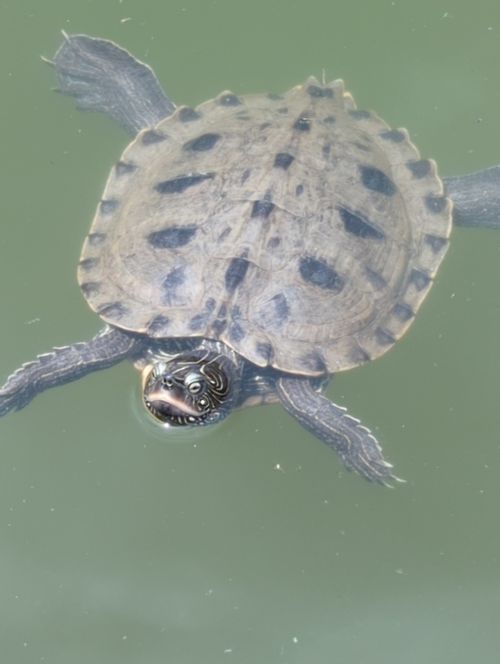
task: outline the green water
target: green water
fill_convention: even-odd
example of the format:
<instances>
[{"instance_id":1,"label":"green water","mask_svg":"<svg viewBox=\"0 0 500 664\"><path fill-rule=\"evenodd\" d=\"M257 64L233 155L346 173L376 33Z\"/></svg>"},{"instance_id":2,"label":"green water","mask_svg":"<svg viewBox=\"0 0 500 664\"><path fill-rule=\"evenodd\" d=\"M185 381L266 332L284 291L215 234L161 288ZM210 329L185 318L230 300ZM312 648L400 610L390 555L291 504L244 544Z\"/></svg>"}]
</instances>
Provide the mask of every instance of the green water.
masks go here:
<instances>
[{"instance_id":1,"label":"green water","mask_svg":"<svg viewBox=\"0 0 500 664\"><path fill-rule=\"evenodd\" d=\"M338 377L330 393L377 432L387 456L408 483L390 492L344 472L334 456L277 407L244 411L207 434L171 441L149 427L137 407L137 378L131 366L123 365L38 397L28 409L0 420L0 661L12 664L133 664L219 664L332 664L460 664L498 661L500 598L499 523L500 485L499 332L500 232L458 230L435 287L410 332L387 356L366 367ZM260 0L81 1L29 0L0 4L0 54L2 145L0 215L1 376L50 346L90 337L100 325L81 297L74 274L80 248L109 169L128 140L107 118L77 113L70 101L50 93L53 77L37 56L53 54L60 41L59 28L113 38L153 65L169 94L178 102L195 104L227 87L237 92L285 89L312 73L345 78L360 106L375 109L394 126L406 125L425 156L435 157L445 174L468 172L500 161L500 6L497 1Z\"/></svg>"}]
</instances>

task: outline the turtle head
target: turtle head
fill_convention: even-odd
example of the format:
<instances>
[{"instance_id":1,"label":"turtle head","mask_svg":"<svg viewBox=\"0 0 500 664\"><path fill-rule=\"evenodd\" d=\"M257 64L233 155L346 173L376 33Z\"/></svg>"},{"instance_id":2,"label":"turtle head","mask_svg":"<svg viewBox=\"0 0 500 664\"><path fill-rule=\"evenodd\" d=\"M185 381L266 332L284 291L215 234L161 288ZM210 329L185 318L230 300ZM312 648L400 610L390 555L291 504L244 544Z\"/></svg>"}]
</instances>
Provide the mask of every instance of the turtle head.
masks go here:
<instances>
[{"instance_id":1,"label":"turtle head","mask_svg":"<svg viewBox=\"0 0 500 664\"><path fill-rule=\"evenodd\" d=\"M230 354L210 349L201 348L168 357L156 356L143 370L142 390L144 404L153 417L165 426L172 427L205 425L221 421L233 408L239 389L238 369Z\"/></svg>"}]
</instances>

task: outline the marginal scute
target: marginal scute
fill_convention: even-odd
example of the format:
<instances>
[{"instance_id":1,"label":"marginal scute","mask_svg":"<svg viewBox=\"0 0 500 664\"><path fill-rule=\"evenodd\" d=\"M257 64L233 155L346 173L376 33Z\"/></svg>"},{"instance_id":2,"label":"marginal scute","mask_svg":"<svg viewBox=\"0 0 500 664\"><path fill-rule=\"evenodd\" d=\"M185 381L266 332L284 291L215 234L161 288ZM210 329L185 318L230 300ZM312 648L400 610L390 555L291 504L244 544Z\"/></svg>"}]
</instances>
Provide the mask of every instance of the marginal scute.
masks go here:
<instances>
[{"instance_id":1,"label":"marginal scute","mask_svg":"<svg viewBox=\"0 0 500 664\"><path fill-rule=\"evenodd\" d=\"M426 234L424 238L425 242L430 246L433 252L438 253L445 247L446 247L448 243L448 239L444 237L432 235L433 234Z\"/></svg>"},{"instance_id":2,"label":"marginal scute","mask_svg":"<svg viewBox=\"0 0 500 664\"><path fill-rule=\"evenodd\" d=\"M79 261L79 268L82 270L86 272L91 270L96 267L99 261L99 259L95 257L91 257L93 258L86 258Z\"/></svg>"},{"instance_id":3,"label":"marginal scute","mask_svg":"<svg viewBox=\"0 0 500 664\"><path fill-rule=\"evenodd\" d=\"M332 99L334 95L334 92L332 88L324 87L317 85L312 84L307 87L307 91L309 95L313 98L327 98Z\"/></svg>"},{"instance_id":4,"label":"marginal scute","mask_svg":"<svg viewBox=\"0 0 500 664\"><path fill-rule=\"evenodd\" d=\"M161 313L150 320L147 325L147 332L153 336L157 336L160 331L165 331L168 326L171 320L166 316Z\"/></svg>"},{"instance_id":5,"label":"marginal scute","mask_svg":"<svg viewBox=\"0 0 500 664\"><path fill-rule=\"evenodd\" d=\"M101 200L99 207L101 214L105 216L114 212L120 203L116 200Z\"/></svg>"},{"instance_id":6,"label":"marginal scute","mask_svg":"<svg viewBox=\"0 0 500 664\"><path fill-rule=\"evenodd\" d=\"M351 118L355 120L365 120L370 119L371 115L371 113L370 112L365 110L354 109L349 111L348 111Z\"/></svg>"},{"instance_id":7,"label":"marginal scute","mask_svg":"<svg viewBox=\"0 0 500 664\"><path fill-rule=\"evenodd\" d=\"M137 168L136 164L130 162L118 161L115 166L115 172L118 177L134 172Z\"/></svg>"},{"instance_id":8,"label":"marginal scute","mask_svg":"<svg viewBox=\"0 0 500 664\"><path fill-rule=\"evenodd\" d=\"M430 194L426 196L425 201L428 209L432 212L438 214L442 212L448 205L448 200L446 196L440 195Z\"/></svg>"},{"instance_id":9,"label":"marginal scute","mask_svg":"<svg viewBox=\"0 0 500 664\"><path fill-rule=\"evenodd\" d=\"M98 313L106 318L119 320L128 313L128 309L123 303L119 302L109 302L104 304L99 308Z\"/></svg>"},{"instance_id":10,"label":"marginal scute","mask_svg":"<svg viewBox=\"0 0 500 664\"><path fill-rule=\"evenodd\" d=\"M178 119L182 122L192 122L196 120L200 119L201 115L197 111L190 107L184 106L186 107L181 107L178 111L177 115Z\"/></svg>"},{"instance_id":11,"label":"marginal scute","mask_svg":"<svg viewBox=\"0 0 500 664\"><path fill-rule=\"evenodd\" d=\"M86 297L93 295L99 292L101 286L100 282L84 282L80 284L80 287L83 293Z\"/></svg>"},{"instance_id":12,"label":"marginal scute","mask_svg":"<svg viewBox=\"0 0 500 664\"><path fill-rule=\"evenodd\" d=\"M415 314L411 308L407 305L403 303L397 303L393 308L393 313L396 318L403 322L405 322L412 319Z\"/></svg>"},{"instance_id":13,"label":"marginal scute","mask_svg":"<svg viewBox=\"0 0 500 664\"><path fill-rule=\"evenodd\" d=\"M419 160L411 160L407 162L407 166L415 178L420 179L426 177L431 173L432 169L431 160L421 159Z\"/></svg>"},{"instance_id":14,"label":"marginal scute","mask_svg":"<svg viewBox=\"0 0 500 664\"><path fill-rule=\"evenodd\" d=\"M275 99L264 95L237 96L226 91L195 108L178 107L173 114L139 133L113 167L79 261L78 278L85 298L107 323L131 332L169 340L205 337L222 341L250 363L291 374L314 377L345 370L374 359L386 352L412 323L447 250L451 224L451 207L433 161L421 157L405 130L391 128L373 112L359 110L339 79L325 84L312 77Z\"/></svg>"},{"instance_id":15,"label":"marginal scute","mask_svg":"<svg viewBox=\"0 0 500 664\"><path fill-rule=\"evenodd\" d=\"M217 99L217 103L222 106L238 106L242 104L241 99L234 94L230 92L223 92Z\"/></svg>"},{"instance_id":16,"label":"marginal scute","mask_svg":"<svg viewBox=\"0 0 500 664\"><path fill-rule=\"evenodd\" d=\"M400 143L406 140L407 137L405 131L397 129L393 129L391 130L385 130L380 132L380 136L384 139L396 143Z\"/></svg>"},{"instance_id":17,"label":"marginal scute","mask_svg":"<svg viewBox=\"0 0 500 664\"><path fill-rule=\"evenodd\" d=\"M421 270L416 268L411 271L409 279L410 283L414 285L416 289L420 291L426 289L429 285L432 280L430 276Z\"/></svg>"},{"instance_id":18,"label":"marginal scute","mask_svg":"<svg viewBox=\"0 0 500 664\"><path fill-rule=\"evenodd\" d=\"M106 239L106 234L104 233L99 233L95 232L97 233L90 233L87 237L88 242L90 246L95 247L97 247L103 243Z\"/></svg>"},{"instance_id":19,"label":"marginal scute","mask_svg":"<svg viewBox=\"0 0 500 664\"><path fill-rule=\"evenodd\" d=\"M166 137L165 135L158 131L151 129L152 130L147 130L143 132L141 138L143 145L147 146L159 143L165 141Z\"/></svg>"}]
</instances>

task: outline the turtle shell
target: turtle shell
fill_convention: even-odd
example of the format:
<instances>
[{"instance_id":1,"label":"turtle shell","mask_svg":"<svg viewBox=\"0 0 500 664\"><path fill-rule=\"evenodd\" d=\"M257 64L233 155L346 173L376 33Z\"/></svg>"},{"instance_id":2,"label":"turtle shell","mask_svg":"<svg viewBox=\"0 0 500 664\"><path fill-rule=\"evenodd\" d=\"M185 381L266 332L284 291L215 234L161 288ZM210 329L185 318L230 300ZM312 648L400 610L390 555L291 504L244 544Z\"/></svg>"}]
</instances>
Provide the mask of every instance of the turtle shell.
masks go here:
<instances>
[{"instance_id":1,"label":"turtle shell","mask_svg":"<svg viewBox=\"0 0 500 664\"><path fill-rule=\"evenodd\" d=\"M283 95L236 96L228 91L194 109L183 107L151 129L140 132L113 168L84 246L78 272L79 283L89 304L108 324L156 338L199 336L222 340L250 362L296 374L315 375L348 369L385 353L410 325L446 252L451 226L451 201L446 198L433 161L421 159L404 129L392 130L372 112L358 110L339 79L325 86L312 78Z\"/></svg>"}]
</instances>

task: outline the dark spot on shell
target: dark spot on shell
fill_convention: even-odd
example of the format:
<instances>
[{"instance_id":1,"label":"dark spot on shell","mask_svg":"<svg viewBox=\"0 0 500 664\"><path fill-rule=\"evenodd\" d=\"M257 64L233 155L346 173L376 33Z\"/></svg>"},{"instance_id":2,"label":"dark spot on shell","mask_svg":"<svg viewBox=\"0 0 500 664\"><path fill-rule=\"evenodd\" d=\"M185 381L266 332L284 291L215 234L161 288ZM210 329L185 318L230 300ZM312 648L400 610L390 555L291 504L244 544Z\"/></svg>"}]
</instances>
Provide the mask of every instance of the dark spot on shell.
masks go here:
<instances>
[{"instance_id":1,"label":"dark spot on shell","mask_svg":"<svg viewBox=\"0 0 500 664\"><path fill-rule=\"evenodd\" d=\"M406 165L412 174L415 178L419 179L423 178L427 176L431 173L431 161L424 159L419 160L412 160L407 162Z\"/></svg>"},{"instance_id":2,"label":"dark spot on shell","mask_svg":"<svg viewBox=\"0 0 500 664\"><path fill-rule=\"evenodd\" d=\"M381 327L377 327L375 331L375 337L377 342L381 345L390 345L395 344L396 340L392 334L387 330Z\"/></svg>"},{"instance_id":3,"label":"dark spot on shell","mask_svg":"<svg viewBox=\"0 0 500 664\"><path fill-rule=\"evenodd\" d=\"M387 287L387 282L383 276L371 269L367 267L364 271L366 276L368 280L375 290L381 290Z\"/></svg>"},{"instance_id":4,"label":"dark spot on shell","mask_svg":"<svg viewBox=\"0 0 500 664\"><path fill-rule=\"evenodd\" d=\"M79 262L79 266L82 270L87 271L88 271L92 269L98 264L99 260L99 259L94 257L90 257L90 258L83 259Z\"/></svg>"},{"instance_id":5,"label":"dark spot on shell","mask_svg":"<svg viewBox=\"0 0 500 664\"><path fill-rule=\"evenodd\" d=\"M115 211L119 204L117 200L101 200L100 204L99 205L99 209L101 214L106 215L110 214Z\"/></svg>"},{"instance_id":6,"label":"dark spot on shell","mask_svg":"<svg viewBox=\"0 0 500 664\"><path fill-rule=\"evenodd\" d=\"M300 364L308 370L316 373L319 372L323 373L327 373L327 368L326 363L322 354L318 351L311 351L300 358Z\"/></svg>"},{"instance_id":7,"label":"dark spot on shell","mask_svg":"<svg viewBox=\"0 0 500 664\"><path fill-rule=\"evenodd\" d=\"M354 119L359 120L368 119L372 116L371 115L369 111L363 110L353 109L355 110L349 110L348 112L350 116Z\"/></svg>"},{"instance_id":8,"label":"dark spot on shell","mask_svg":"<svg viewBox=\"0 0 500 664\"><path fill-rule=\"evenodd\" d=\"M106 238L106 234L102 233L91 233L86 237L88 237L88 241L91 247L92 246L99 246L104 242Z\"/></svg>"},{"instance_id":9,"label":"dark spot on shell","mask_svg":"<svg viewBox=\"0 0 500 664\"><path fill-rule=\"evenodd\" d=\"M241 105L241 101L235 94L231 93L226 93L221 95L217 99L217 103L222 106L237 106Z\"/></svg>"},{"instance_id":10,"label":"dark spot on shell","mask_svg":"<svg viewBox=\"0 0 500 664\"><path fill-rule=\"evenodd\" d=\"M239 323L233 321L229 328L228 333L230 340L236 343L240 342L246 335L245 331Z\"/></svg>"},{"instance_id":11,"label":"dark spot on shell","mask_svg":"<svg viewBox=\"0 0 500 664\"><path fill-rule=\"evenodd\" d=\"M325 124L333 124L337 121L336 120L335 116L331 115L327 116L321 121Z\"/></svg>"},{"instance_id":12,"label":"dark spot on shell","mask_svg":"<svg viewBox=\"0 0 500 664\"><path fill-rule=\"evenodd\" d=\"M358 345L356 345L351 349L350 356L352 362L357 365L367 362L371 360L371 356L369 354L365 349Z\"/></svg>"},{"instance_id":13,"label":"dark spot on shell","mask_svg":"<svg viewBox=\"0 0 500 664\"><path fill-rule=\"evenodd\" d=\"M183 146L184 150L197 152L206 151L212 149L222 136L220 134L212 133L205 133L196 138L186 142Z\"/></svg>"},{"instance_id":14,"label":"dark spot on shell","mask_svg":"<svg viewBox=\"0 0 500 664\"><path fill-rule=\"evenodd\" d=\"M386 140L397 143L403 142L406 138L405 134L403 131L395 129L390 130L385 130L379 133L380 137Z\"/></svg>"},{"instance_id":15,"label":"dark spot on shell","mask_svg":"<svg viewBox=\"0 0 500 664\"><path fill-rule=\"evenodd\" d=\"M119 319L128 313L128 309L120 302L112 302L102 305L97 311L97 313L105 317L115 319Z\"/></svg>"},{"instance_id":16,"label":"dark spot on shell","mask_svg":"<svg viewBox=\"0 0 500 664\"><path fill-rule=\"evenodd\" d=\"M115 172L118 177L127 174L131 173L137 169L137 165L130 162L126 162L120 161L115 164Z\"/></svg>"},{"instance_id":17,"label":"dark spot on shell","mask_svg":"<svg viewBox=\"0 0 500 664\"><path fill-rule=\"evenodd\" d=\"M396 186L388 176L379 169L371 166L360 166L361 178L363 185L367 188L378 193L388 196L394 195L396 191Z\"/></svg>"},{"instance_id":18,"label":"dark spot on shell","mask_svg":"<svg viewBox=\"0 0 500 664\"><path fill-rule=\"evenodd\" d=\"M260 124L259 127L260 130L264 130L272 126L272 123L270 122L267 122Z\"/></svg>"},{"instance_id":19,"label":"dark spot on shell","mask_svg":"<svg viewBox=\"0 0 500 664\"><path fill-rule=\"evenodd\" d=\"M221 242L229 235L232 229L228 226L221 232L218 238L218 241Z\"/></svg>"},{"instance_id":20,"label":"dark spot on shell","mask_svg":"<svg viewBox=\"0 0 500 664\"><path fill-rule=\"evenodd\" d=\"M251 217L253 218L258 217L263 218L267 218L271 213L275 206L270 200L262 199L264 200L260 200L254 201L252 208Z\"/></svg>"},{"instance_id":21,"label":"dark spot on shell","mask_svg":"<svg viewBox=\"0 0 500 664\"><path fill-rule=\"evenodd\" d=\"M331 144L328 143L323 145L321 150L324 158L327 159L329 158L331 150Z\"/></svg>"},{"instance_id":22,"label":"dark spot on shell","mask_svg":"<svg viewBox=\"0 0 500 664\"><path fill-rule=\"evenodd\" d=\"M251 173L251 169L246 169L243 173L241 177L241 184L244 184L248 179Z\"/></svg>"},{"instance_id":23,"label":"dark spot on shell","mask_svg":"<svg viewBox=\"0 0 500 664\"><path fill-rule=\"evenodd\" d=\"M185 280L185 266L178 266L169 271L163 281L163 286L165 290L169 291L173 291L179 286L183 284Z\"/></svg>"},{"instance_id":24,"label":"dark spot on shell","mask_svg":"<svg viewBox=\"0 0 500 664\"><path fill-rule=\"evenodd\" d=\"M154 130L146 130L142 135L141 139L143 144L146 145L156 144L165 140L166 136L161 133Z\"/></svg>"},{"instance_id":25,"label":"dark spot on shell","mask_svg":"<svg viewBox=\"0 0 500 664\"><path fill-rule=\"evenodd\" d=\"M270 304L272 304L274 311L273 313L275 318L278 325L282 325L286 321L289 316L290 312L290 308L286 297L283 293L279 293L270 298Z\"/></svg>"},{"instance_id":26,"label":"dark spot on shell","mask_svg":"<svg viewBox=\"0 0 500 664\"><path fill-rule=\"evenodd\" d=\"M294 156L288 153L277 153L274 160L274 164L273 164L275 168L280 168L286 171L294 160Z\"/></svg>"},{"instance_id":27,"label":"dark spot on shell","mask_svg":"<svg viewBox=\"0 0 500 664\"><path fill-rule=\"evenodd\" d=\"M393 308L392 312L397 319L402 322L405 322L413 318L415 314L413 310L407 305L403 303L397 303Z\"/></svg>"},{"instance_id":28,"label":"dark spot on shell","mask_svg":"<svg viewBox=\"0 0 500 664\"><path fill-rule=\"evenodd\" d=\"M333 98L334 94L333 89L325 87L322 87L314 85L309 85L307 89L308 94L313 98Z\"/></svg>"},{"instance_id":29,"label":"dark spot on shell","mask_svg":"<svg viewBox=\"0 0 500 664\"><path fill-rule=\"evenodd\" d=\"M224 331L227 326L227 320L225 319L218 319L213 322L212 327L213 333L217 336L219 336Z\"/></svg>"},{"instance_id":30,"label":"dark spot on shell","mask_svg":"<svg viewBox=\"0 0 500 664\"><path fill-rule=\"evenodd\" d=\"M161 230L152 232L147 236L147 240L152 247L161 249L170 248L177 248L188 244L192 239L197 231L197 227L193 225L189 226L171 226Z\"/></svg>"},{"instance_id":31,"label":"dark spot on shell","mask_svg":"<svg viewBox=\"0 0 500 664\"><path fill-rule=\"evenodd\" d=\"M293 129L298 130L296 131L306 132L310 131L311 127L311 121L309 117L304 116L300 116L295 122L293 126Z\"/></svg>"},{"instance_id":32,"label":"dark spot on shell","mask_svg":"<svg viewBox=\"0 0 500 664\"><path fill-rule=\"evenodd\" d=\"M197 120L201 117L200 113L192 108L188 107L184 107L179 110L178 115L178 119L182 122L189 122Z\"/></svg>"},{"instance_id":33,"label":"dark spot on shell","mask_svg":"<svg viewBox=\"0 0 500 664\"><path fill-rule=\"evenodd\" d=\"M244 279L249 266L249 262L244 254L243 256L232 259L225 273L225 286L228 292L232 293Z\"/></svg>"},{"instance_id":34,"label":"dark spot on shell","mask_svg":"<svg viewBox=\"0 0 500 664\"><path fill-rule=\"evenodd\" d=\"M281 114L288 114L289 110L288 107L281 107L275 110Z\"/></svg>"},{"instance_id":35,"label":"dark spot on shell","mask_svg":"<svg viewBox=\"0 0 500 664\"><path fill-rule=\"evenodd\" d=\"M436 253L440 252L448 243L448 239L444 237L437 236L429 234L426 234L424 237L426 243L431 247L432 251Z\"/></svg>"},{"instance_id":36,"label":"dark spot on shell","mask_svg":"<svg viewBox=\"0 0 500 664\"><path fill-rule=\"evenodd\" d=\"M95 294L100 291L101 285L99 282L85 282L80 285L80 287L85 296L89 296Z\"/></svg>"},{"instance_id":37,"label":"dark spot on shell","mask_svg":"<svg viewBox=\"0 0 500 664\"><path fill-rule=\"evenodd\" d=\"M200 330L205 327L208 321L209 316L208 312L204 312L195 315L190 319L189 323L189 327L191 331L195 332Z\"/></svg>"},{"instance_id":38,"label":"dark spot on shell","mask_svg":"<svg viewBox=\"0 0 500 664\"><path fill-rule=\"evenodd\" d=\"M205 304L204 311L200 313L193 316L189 322L189 326L191 331L198 331L206 326L211 313L212 313L216 305L215 299L211 297L206 300Z\"/></svg>"},{"instance_id":39,"label":"dark spot on shell","mask_svg":"<svg viewBox=\"0 0 500 664\"><path fill-rule=\"evenodd\" d=\"M325 262L310 256L300 258L299 267L300 274L304 281L315 286L338 293L344 288L344 279L331 267Z\"/></svg>"},{"instance_id":40,"label":"dark spot on shell","mask_svg":"<svg viewBox=\"0 0 500 664\"><path fill-rule=\"evenodd\" d=\"M280 245L281 241L280 237L276 236L273 236L268 240L267 245L268 248L271 249L275 248Z\"/></svg>"},{"instance_id":41,"label":"dark spot on shell","mask_svg":"<svg viewBox=\"0 0 500 664\"><path fill-rule=\"evenodd\" d=\"M362 142L356 141L351 144L353 145L360 150L364 152L371 152L373 151L371 145L360 143Z\"/></svg>"},{"instance_id":42,"label":"dark spot on shell","mask_svg":"<svg viewBox=\"0 0 500 664\"><path fill-rule=\"evenodd\" d=\"M219 318L225 318L227 314L227 306L224 302L220 307L216 317Z\"/></svg>"},{"instance_id":43,"label":"dark spot on shell","mask_svg":"<svg viewBox=\"0 0 500 664\"><path fill-rule=\"evenodd\" d=\"M413 269L409 277L409 282L415 286L417 290L421 291L428 287L432 280L430 276L421 270L417 269Z\"/></svg>"},{"instance_id":44,"label":"dark spot on shell","mask_svg":"<svg viewBox=\"0 0 500 664\"><path fill-rule=\"evenodd\" d=\"M296 196L300 196L303 194L304 190L304 186L301 184L300 184L296 186L296 188L295 192Z\"/></svg>"},{"instance_id":45,"label":"dark spot on shell","mask_svg":"<svg viewBox=\"0 0 500 664\"><path fill-rule=\"evenodd\" d=\"M154 188L158 193L163 194L182 193L187 189L197 185L206 180L212 179L216 176L214 172L208 172L210 173L187 174L178 176L172 179L163 181L156 184Z\"/></svg>"},{"instance_id":46,"label":"dark spot on shell","mask_svg":"<svg viewBox=\"0 0 500 664\"><path fill-rule=\"evenodd\" d=\"M354 213L345 208L339 206L337 207L342 221L347 232L361 238L375 239L379 240L385 237L384 233L373 225L364 217L358 213Z\"/></svg>"},{"instance_id":47,"label":"dark spot on shell","mask_svg":"<svg viewBox=\"0 0 500 664\"><path fill-rule=\"evenodd\" d=\"M425 197L425 203L427 208L433 213L441 213L445 209L447 205L448 199L444 196L430 194Z\"/></svg>"},{"instance_id":48,"label":"dark spot on shell","mask_svg":"<svg viewBox=\"0 0 500 664\"><path fill-rule=\"evenodd\" d=\"M272 344L265 342L257 342L255 348L258 355L263 358L266 362L270 362L272 359L274 354Z\"/></svg>"},{"instance_id":49,"label":"dark spot on shell","mask_svg":"<svg viewBox=\"0 0 500 664\"><path fill-rule=\"evenodd\" d=\"M150 320L147 325L147 332L152 335L154 335L164 329L168 326L170 322L169 318L161 314L159 314Z\"/></svg>"}]
</instances>

